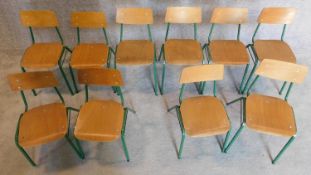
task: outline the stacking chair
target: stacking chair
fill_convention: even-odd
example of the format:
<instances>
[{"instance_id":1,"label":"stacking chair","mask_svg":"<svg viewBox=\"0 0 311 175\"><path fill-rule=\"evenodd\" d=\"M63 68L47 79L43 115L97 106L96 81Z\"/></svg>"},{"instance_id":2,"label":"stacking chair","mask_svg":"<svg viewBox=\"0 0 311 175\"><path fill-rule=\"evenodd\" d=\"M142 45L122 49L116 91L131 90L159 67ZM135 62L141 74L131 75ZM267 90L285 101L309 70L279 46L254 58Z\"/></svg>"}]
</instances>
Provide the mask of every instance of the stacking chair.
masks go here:
<instances>
[{"instance_id":1,"label":"stacking chair","mask_svg":"<svg viewBox=\"0 0 311 175\"><path fill-rule=\"evenodd\" d=\"M248 78L243 89L242 93L245 93L249 84L258 65L262 60L267 59L271 59L289 62L296 63L296 58L292 50L288 44L284 40L286 29L288 24L292 22L296 12L296 9L292 8L276 7L271 7L269 8L264 8L261 12L257 20L258 24L252 37L252 44L248 45L248 49L251 54L254 65ZM276 24L283 25L283 28L280 40L254 40L260 28L263 24L269 24L267 25ZM284 82L279 92L280 96L286 86L287 82Z\"/></svg>"},{"instance_id":2,"label":"stacking chair","mask_svg":"<svg viewBox=\"0 0 311 175\"><path fill-rule=\"evenodd\" d=\"M98 68L94 69L84 69L78 70L78 79L80 84L85 84L85 92L86 102L80 109L76 124L74 131L74 134L77 139L86 141L109 142L115 141L121 136L122 145L124 150L127 161L130 160L127 148L125 141L125 131L128 109L129 108L124 107L124 99L121 90L120 86L124 86L123 80L121 74L118 70L112 69ZM89 100L88 93L88 85L96 85L113 86L117 90L121 100L121 103L111 100Z\"/></svg>"},{"instance_id":3,"label":"stacking chair","mask_svg":"<svg viewBox=\"0 0 311 175\"><path fill-rule=\"evenodd\" d=\"M163 94L164 89L165 71L165 67L166 63L171 64L203 64L204 58L202 51L201 44L197 40L197 25L202 22L202 11L201 7L168 7L166 12L165 21L167 23L167 27L165 37L165 43L162 45L159 57L159 62L163 54L162 73L162 80L160 89L160 93ZM192 24L194 28L194 35L193 39L168 39L169 31L171 24Z\"/></svg>"},{"instance_id":4,"label":"stacking chair","mask_svg":"<svg viewBox=\"0 0 311 175\"><path fill-rule=\"evenodd\" d=\"M208 37L208 43L204 45L204 48L207 48L208 54L208 62L212 61L214 63L228 65L246 65L243 77L240 86L239 93L244 83L245 76L247 73L249 66L249 58L246 47L240 40L240 35L241 25L247 22L248 14L248 9L244 8L215 8L212 15L210 22L212 25ZM216 24L232 24L238 26L237 36L236 40L212 40L212 34ZM203 93L205 84L204 82L201 88L201 93Z\"/></svg>"},{"instance_id":5,"label":"stacking chair","mask_svg":"<svg viewBox=\"0 0 311 175\"><path fill-rule=\"evenodd\" d=\"M93 68L97 68L101 67L106 64L109 68L111 52L113 53L112 49L109 46L109 41L106 30L107 24L106 17L103 12L94 12L73 12L71 16L71 22L72 26L76 28L77 34L77 46L73 49L71 58L70 63L70 68L71 74L76 92L78 92L78 88L76 86L75 79L71 67L75 69ZM80 43L80 29L102 29L105 39L105 43Z\"/></svg>"},{"instance_id":6,"label":"stacking chair","mask_svg":"<svg viewBox=\"0 0 311 175\"><path fill-rule=\"evenodd\" d=\"M151 8L117 8L116 22L121 25L120 30L120 42L117 46L116 51L116 55L114 63L114 67L116 68L117 64L128 65L138 65L153 64L154 85L154 92L156 96L158 94L157 89L158 88L157 81L156 57L156 49L155 45L152 40L151 25L153 22L153 12ZM148 30L149 40L123 40L123 29L124 25L146 25Z\"/></svg>"},{"instance_id":7,"label":"stacking chair","mask_svg":"<svg viewBox=\"0 0 311 175\"><path fill-rule=\"evenodd\" d=\"M12 74L8 76L10 86L13 91L20 91L25 107L25 112L20 115L16 129L15 140L16 145L31 165L36 166L36 164L24 149L27 148L36 146L52 142L60 139L65 137L70 144L74 149L81 159L84 157L79 148L79 143L76 139L70 140L69 133L70 119L67 114L73 109L69 107L65 107L64 100L57 87L59 83L52 72L44 71L46 72L31 72ZM57 102L43 105L28 109L28 103L25 96L24 91L27 90L41 88L50 88L54 88L62 103ZM74 141L75 142L77 146L74 145Z\"/></svg>"},{"instance_id":8,"label":"stacking chair","mask_svg":"<svg viewBox=\"0 0 311 175\"><path fill-rule=\"evenodd\" d=\"M216 80L222 80L224 76L224 65L216 64L211 65L205 65L195 66L184 68L181 74L180 80L181 86L179 98L180 105L174 107L169 109L168 112L175 108L176 110L182 134L181 142L178 153L178 158L181 159L184 142L186 134L192 137L204 137L218 135L226 133L226 137L223 146L222 151L226 147L228 138L229 138L231 129L231 125L224 106L222 102L216 96ZM202 82L205 81L214 81L214 88L213 92L214 96L200 96L183 99L182 100L183 96L185 85L189 83Z\"/></svg>"},{"instance_id":9,"label":"stacking chair","mask_svg":"<svg viewBox=\"0 0 311 175\"><path fill-rule=\"evenodd\" d=\"M295 83L302 83L308 71L308 67L292 63L276 60L264 59L259 67L255 72L256 76L247 91L248 96L232 101L226 105L229 105L242 99L243 104L242 119L240 127L228 145L225 149L225 152L227 152L233 143L238 137L245 126L257 132L277 136L290 137L289 141L285 145L277 155L272 161L273 165L277 161L292 142L295 139L297 131L294 113L293 109L287 101L288 95L291 90L292 85ZM291 82L286 94L284 100L279 98L253 93L249 94L250 89L252 88L260 76L276 80L286 81Z\"/></svg>"},{"instance_id":10,"label":"stacking chair","mask_svg":"<svg viewBox=\"0 0 311 175\"><path fill-rule=\"evenodd\" d=\"M33 69L49 69L54 68L58 65L60 71L71 94L73 95L74 93L70 86L69 82L62 67L65 60L63 57L66 50L70 52L70 49L63 45L63 39L58 27L58 21L56 15L53 11L47 10L26 10L20 12L21 20L23 25L29 28L30 33L32 41L32 45L26 49L22 58L21 63L21 68L23 72L26 72L26 68ZM56 31L61 42L54 42L36 43L35 38L33 32L33 28L55 28ZM33 90L34 96L37 93Z\"/></svg>"}]
</instances>

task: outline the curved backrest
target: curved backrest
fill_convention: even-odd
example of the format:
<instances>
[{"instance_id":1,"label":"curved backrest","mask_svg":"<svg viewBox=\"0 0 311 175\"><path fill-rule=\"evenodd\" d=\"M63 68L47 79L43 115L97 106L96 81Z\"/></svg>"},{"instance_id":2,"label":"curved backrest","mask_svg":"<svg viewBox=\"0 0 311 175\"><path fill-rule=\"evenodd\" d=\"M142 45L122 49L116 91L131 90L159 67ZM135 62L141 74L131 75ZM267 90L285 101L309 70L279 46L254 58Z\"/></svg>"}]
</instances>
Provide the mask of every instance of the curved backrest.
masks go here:
<instances>
[{"instance_id":1,"label":"curved backrest","mask_svg":"<svg viewBox=\"0 0 311 175\"><path fill-rule=\"evenodd\" d=\"M303 82L308 72L308 67L303 65L281 61L268 59L264 59L254 74L258 75L277 80L285 81L299 84Z\"/></svg>"},{"instance_id":2,"label":"curved backrest","mask_svg":"<svg viewBox=\"0 0 311 175\"><path fill-rule=\"evenodd\" d=\"M92 69L82 69L78 70L78 79L80 84L95 85L114 86L123 86L124 84L120 71L115 69L101 68L96 68Z\"/></svg>"},{"instance_id":3,"label":"curved backrest","mask_svg":"<svg viewBox=\"0 0 311 175\"><path fill-rule=\"evenodd\" d=\"M246 8L215 8L213 11L212 16L210 21L211 23L220 24L239 24L246 23L248 19L248 9Z\"/></svg>"},{"instance_id":4,"label":"curved backrest","mask_svg":"<svg viewBox=\"0 0 311 175\"><path fill-rule=\"evenodd\" d=\"M165 20L166 23L180 23L185 24L192 23L190 24L197 23L201 23L202 21L202 8L200 7L168 7L166 11Z\"/></svg>"},{"instance_id":5,"label":"curved backrest","mask_svg":"<svg viewBox=\"0 0 311 175\"><path fill-rule=\"evenodd\" d=\"M22 10L21 12L20 10L20 15L22 24L27 27L57 27L58 25L58 21L55 12L50 10Z\"/></svg>"},{"instance_id":6,"label":"curved backrest","mask_svg":"<svg viewBox=\"0 0 311 175\"><path fill-rule=\"evenodd\" d=\"M28 90L39 88L43 88L54 87L58 86L58 82L53 72L47 71L44 71L40 72L29 72L12 74L8 75L8 78L10 86L13 91L17 91Z\"/></svg>"},{"instance_id":7,"label":"curved backrest","mask_svg":"<svg viewBox=\"0 0 311 175\"><path fill-rule=\"evenodd\" d=\"M153 24L153 12L151 8L117 8L116 21L117 23L122 24L131 24L138 25Z\"/></svg>"},{"instance_id":8,"label":"curved backrest","mask_svg":"<svg viewBox=\"0 0 311 175\"><path fill-rule=\"evenodd\" d=\"M71 23L73 27L86 28L105 28L107 27L107 23L105 14L102 12L88 11L84 11L86 12L73 12L71 15Z\"/></svg>"},{"instance_id":9,"label":"curved backrest","mask_svg":"<svg viewBox=\"0 0 311 175\"><path fill-rule=\"evenodd\" d=\"M224 65L218 64L212 64L208 65L203 65L187 67L183 69L181 74L180 81L181 84L188 83L200 82L207 81L222 80L224 76Z\"/></svg>"},{"instance_id":10,"label":"curved backrest","mask_svg":"<svg viewBox=\"0 0 311 175\"><path fill-rule=\"evenodd\" d=\"M292 21L296 13L296 9L295 8L279 7L272 7L268 8L264 8L261 12L257 20L258 23L275 24L290 24Z\"/></svg>"}]
</instances>

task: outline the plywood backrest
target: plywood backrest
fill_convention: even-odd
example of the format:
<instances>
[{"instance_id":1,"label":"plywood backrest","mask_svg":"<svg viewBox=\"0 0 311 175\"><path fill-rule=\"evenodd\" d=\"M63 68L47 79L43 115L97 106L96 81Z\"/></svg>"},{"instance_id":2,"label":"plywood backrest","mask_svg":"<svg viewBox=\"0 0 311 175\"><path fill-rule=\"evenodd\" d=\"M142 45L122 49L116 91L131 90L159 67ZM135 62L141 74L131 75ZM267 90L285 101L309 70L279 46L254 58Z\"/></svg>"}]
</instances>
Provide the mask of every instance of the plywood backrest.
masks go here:
<instances>
[{"instance_id":1,"label":"plywood backrest","mask_svg":"<svg viewBox=\"0 0 311 175\"><path fill-rule=\"evenodd\" d=\"M246 8L215 8L213 11L210 23L221 24L242 24L247 22L248 18L248 9Z\"/></svg>"},{"instance_id":2,"label":"plywood backrest","mask_svg":"<svg viewBox=\"0 0 311 175\"><path fill-rule=\"evenodd\" d=\"M152 24L153 22L153 12L151 8L118 8L117 11L116 18L116 22L120 24L128 24L141 25Z\"/></svg>"},{"instance_id":3,"label":"plywood backrest","mask_svg":"<svg viewBox=\"0 0 311 175\"><path fill-rule=\"evenodd\" d=\"M33 89L42 88L54 87L58 86L58 82L53 72L47 71L44 71L40 72L32 72L20 73L12 74L8 75L8 79L11 89L14 91L29 90Z\"/></svg>"},{"instance_id":4,"label":"plywood backrest","mask_svg":"<svg viewBox=\"0 0 311 175\"><path fill-rule=\"evenodd\" d=\"M94 85L113 86L123 86L124 83L123 82L122 76L119 70L114 69L100 68L95 68L91 69L84 69L78 70L78 79L80 84Z\"/></svg>"},{"instance_id":5,"label":"plywood backrest","mask_svg":"<svg viewBox=\"0 0 311 175\"><path fill-rule=\"evenodd\" d=\"M208 65L203 65L187 67L183 69L181 74L180 81L181 84L185 83L189 83L205 81L222 80L224 76L224 65L218 64L212 64Z\"/></svg>"},{"instance_id":6,"label":"plywood backrest","mask_svg":"<svg viewBox=\"0 0 311 175\"><path fill-rule=\"evenodd\" d=\"M73 27L86 28L105 28L107 25L106 17L104 13L102 12L88 11L84 11L86 12L73 12L71 15L71 23Z\"/></svg>"},{"instance_id":7,"label":"plywood backrest","mask_svg":"<svg viewBox=\"0 0 311 175\"><path fill-rule=\"evenodd\" d=\"M192 23L201 23L202 21L202 8L200 7L168 7L166 13L165 18L165 22L168 23L180 23L185 24Z\"/></svg>"},{"instance_id":8,"label":"plywood backrest","mask_svg":"<svg viewBox=\"0 0 311 175\"><path fill-rule=\"evenodd\" d=\"M281 61L268 59L264 59L258 68L255 73L258 75L273 79L290 82L296 83L298 84L303 82L308 72L308 67L303 65Z\"/></svg>"},{"instance_id":9,"label":"plywood backrest","mask_svg":"<svg viewBox=\"0 0 311 175\"><path fill-rule=\"evenodd\" d=\"M57 27L58 25L58 21L55 12L50 10L22 10L21 12L20 10L20 15L22 24L27 27Z\"/></svg>"},{"instance_id":10,"label":"plywood backrest","mask_svg":"<svg viewBox=\"0 0 311 175\"><path fill-rule=\"evenodd\" d=\"M294 17L296 13L296 9L295 8L277 7L271 7L269 8L264 8L261 12L257 20L258 23L275 24L290 24L293 20Z\"/></svg>"}]
</instances>

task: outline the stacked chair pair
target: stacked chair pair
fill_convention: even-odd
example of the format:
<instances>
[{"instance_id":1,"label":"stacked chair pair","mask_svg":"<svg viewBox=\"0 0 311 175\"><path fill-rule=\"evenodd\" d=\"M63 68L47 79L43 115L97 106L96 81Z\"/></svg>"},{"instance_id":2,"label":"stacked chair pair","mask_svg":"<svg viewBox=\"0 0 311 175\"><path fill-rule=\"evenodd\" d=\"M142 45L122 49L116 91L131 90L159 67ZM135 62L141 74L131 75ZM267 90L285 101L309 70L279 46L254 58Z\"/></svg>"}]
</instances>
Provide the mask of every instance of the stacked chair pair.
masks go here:
<instances>
[{"instance_id":1,"label":"stacked chair pair","mask_svg":"<svg viewBox=\"0 0 311 175\"><path fill-rule=\"evenodd\" d=\"M124 99L121 88L124 84L121 74L118 70L110 69L84 69L78 71L79 84L85 84L85 103L79 110L71 107L66 107L64 99L58 89L58 82L53 72L48 71L19 73L10 75L8 77L11 89L15 91L20 91L25 107L25 112L19 118L16 130L15 138L15 142L18 148L32 165L36 167L36 164L26 152L25 148L33 147L55 141L65 137L81 159L84 159L84 154L81 146L79 140L89 141L108 142L115 141L121 136L122 145L128 162L130 160L125 140L125 130L128 111L128 108L124 107ZM24 90L43 88L54 88L59 97L61 102L42 105L29 109ZM122 103L111 100L89 100L88 95L88 85L100 85L111 86L116 89ZM70 115L72 111L79 112L75 127L73 136L70 136Z\"/></svg>"},{"instance_id":2,"label":"stacked chair pair","mask_svg":"<svg viewBox=\"0 0 311 175\"><path fill-rule=\"evenodd\" d=\"M185 68L182 72L180 80L181 86L179 100L180 104L170 109L176 109L179 122L182 133L182 138L177 158L181 158L185 136L198 137L227 134L222 148L223 152L227 152L242 130L246 126L259 132L282 136L290 136L290 139L273 161L274 164L296 136L296 127L292 107L286 102L293 83L301 83L307 72L307 67L295 64L296 60L294 55L289 46L283 40L287 24L291 23L295 13L295 9L289 8L264 8L258 19L258 25L254 33L252 43L246 46L239 40L241 25L247 21L248 10L244 8L215 8L211 20L212 24L208 38L208 42L202 46L197 40L197 25L202 22L202 9L198 7L168 7L165 18L167 25L167 30L158 61L163 57L162 81L160 85L160 93L164 93L165 64L188 64L188 65L209 63L211 65L201 65ZM120 86L124 85L120 72L116 70L117 64L132 65L152 64L154 72L154 91L157 96L158 82L156 64L157 59L155 45L152 40L151 27L153 20L152 10L148 8L118 8L116 20L120 25L120 42L114 51L109 45L108 35L106 31L107 23L104 13L100 12L76 12L72 14L71 23L77 30L77 46L72 50L63 44L63 39L58 28L58 23L55 13L47 10L39 11L21 11L22 23L29 28L33 44L25 52L21 62L21 66L24 73L9 75L9 81L12 89L20 91L26 107L25 111L21 116L18 123L15 140L17 146L31 164L35 165L34 161L29 157L24 148L47 143L65 137L80 157L85 158L78 140L105 141L113 141L120 137L122 142L127 161L129 157L124 138L127 114L131 109L124 107L124 100ZM243 107L241 127L229 142L231 125L223 103L216 96L216 81L224 78L224 65L246 65L239 92L244 96L232 102L243 101ZM78 93L78 88L76 84L73 69L77 70L79 84L85 84L86 102L80 110L65 106L64 100L57 88L58 82L52 72L26 72L26 69L50 69L58 66L71 94ZM285 81L279 93L281 94L288 82L290 83L284 100L278 98L254 94L249 95L250 90L260 76ZM62 102L38 107L28 110L28 105L23 90L31 90L36 96L36 88L54 87ZM110 85L121 100L121 104L113 101L94 100L88 101L88 85ZM284 24L281 40L254 40L261 24ZM214 27L218 24L233 24L238 25L237 40L211 40ZM169 30L172 23L193 24L194 28L194 39L168 39ZM35 43L33 29L42 27L50 27L55 28L62 43ZM123 40L123 25L146 25L150 40ZM205 81L213 81L214 91L214 96L202 96L183 99L185 84L192 83L199 83L199 94L204 94ZM103 30L106 43L80 43L80 30L85 28L99 28ZM69 67L74 89L72 89L63 69L66 51L72 53L69 63ZM73 137L69 137L70 111L78 111L79 113ZM249 49L254 65L246 81L250 60L247 51ZM202 50L207 52L208 57L206 61ZM112 53L115 60L110 59ZM255 73L256 77L252 80Z\"/></svg>"}]
</instances>

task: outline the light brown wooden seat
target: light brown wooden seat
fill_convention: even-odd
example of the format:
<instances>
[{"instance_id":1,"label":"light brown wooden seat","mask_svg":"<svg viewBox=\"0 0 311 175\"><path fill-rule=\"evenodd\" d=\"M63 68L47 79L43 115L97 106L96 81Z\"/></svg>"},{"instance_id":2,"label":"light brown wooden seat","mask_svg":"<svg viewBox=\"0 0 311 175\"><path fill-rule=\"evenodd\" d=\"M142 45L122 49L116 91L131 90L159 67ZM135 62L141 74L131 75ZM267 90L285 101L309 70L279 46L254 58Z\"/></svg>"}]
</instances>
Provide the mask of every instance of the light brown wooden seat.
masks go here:
<instances>
[{"instance_id":1,"label":"light brown wooden seat","mask_svg":"<svg viewBox=\"0 0 311 175\"><path fill-rule=\"evenodd\" d=\"M119 44L117 48L116 58L116 62L119 64L135 65L144 64L149 64L153 63L154 55L154 44L152 41L146 40L124 40L119 43Z\"/></svg>"},{"instance_id":2,"label":"light brown wooden seat","mask_svg":"<svg viewBox=\"0 0 311 175\"><path fill-rule=\"evenodd\" d=\"M254 47L256 51L257 56L260 62L261 61L265 59L271 59L289 62L294 63L296 63L296 58L292 50L289 45L285 42L280 40L256 40L254 43Z\"/></svg>"},{"instance_id":3,"label":"light brown wooden seat","mask_svg":"<svg viewBox=\"0 0 311 175\"><path fill-rule=\"evenodd\" d=\"M170 39L165 42L164 47L165 59L167 63L172 64L198 64L202 63L202 59L203 57L200 43L198 41L190 39Z\"/></svg>"},{"instance_id":4,"label":"light brown wooden seat","mask_svg":"<svg viewBox=\"0 0 311 175\"><path fill-rule=\"evenodd\" d=\"M82 106L79 114L74 132L75 137L81 140L98 141L111 141L115 140L120 137L121 133L123 119L123 115L124 111L121 104L111 100L103 101L105 100L93 100L86 103Z\"/></svg>"},{"instance_id":5,"label":"light brown wooden seat","mask_svg":"<svg viewBox=\"0 0 311 175\"><path fill-rule=\"evenodd\" d=\"M42 71L38 72L33 72L19 73L8 75L8 78L10 86L13 91L27 90L39 88L54 87L58 86L58 82L53 72L47 71Z\"/></svg>"},{"instance_id":6,"label":"light brown wooden seat","mask_svg":"<svg viewBox=\"0 0 311 175\"><path fill-rule=\"evenodd\" d=\"M246 123L249 128L257 131L263 133L280 136L294 136L296 133L296 126L295 119L292 107L285 101L281 99L274 97L267 96L256 94L252 94L246 98Z\"/></svg>"},{"instance_id":7,"label":"light brown wooden seat","mask_svg":"<svg viewBox=\"0 0 311 175\"><path fill-rule=\"evenodd\" d=\"M54 103L51 104L40 106L32 109L24 113L20 121L19 130L19 144L24 147L30 147L51 142L64 137L67 132L68 127L67 120L66 109L63 103Z\"/></svg>"},{"instance_id":8,"label":"light brown wooden seat","mask_svg":"<svg viewBox=\"0 0 311 175\"><path fill-rule=\"evenodd\" d=\"M183 100L181 106L180 105L181 114L185 130L188 135L192 137L202 137L222 134L228 132L230 128L230 123L227 116L224 106L220 100L215 97L209 96L201 96L197 97L193 97L189 98Z\"/></svg>"},{"instance_id":9,"label":"light brown wooden seat","mask_svg":"<svg viewBox=\"0 0 311 175\"><path fill-rule=\"evenodd\" d=\"M228 64L232 65L239 64L248 64L249 62L249 57L245 46L242 42L235 40L213 40L210 42L209 49L212 60L214 63L223 64Z\"/></svg>"},{"instance_id":10,"label":"light brown wooden seat","mask_svg":"<svg viewBox=\"0 0 311 175\"><path fill-rule=\"evenodd\" d=\"M88 44L84 43L76 46L73 51L70 62L70 65L74 68L78 69L85 68L97 68L102 66L107 63L109 49L107 45L98 43L99 44Z\"/></svg>"},{"instance_id":11,"label":"light brown wooden seat","mask_svg":"<svg viewBox=\"0 0 311 175\"><path fill-rule=\"evenodd\" d=\"M26 49L21 61L21 66L27 68L52 68L58 65L58 59L59 61L62 52L63 46L61 43L35 43Z\"/></svg>"}]
</instances>

